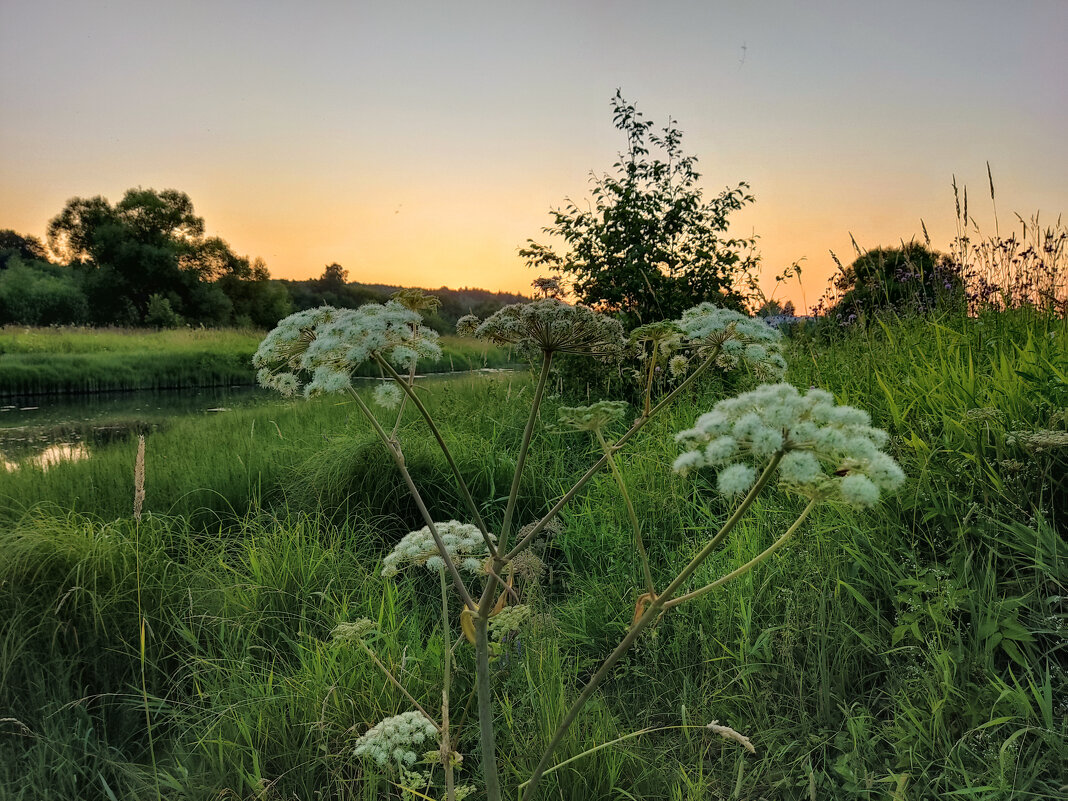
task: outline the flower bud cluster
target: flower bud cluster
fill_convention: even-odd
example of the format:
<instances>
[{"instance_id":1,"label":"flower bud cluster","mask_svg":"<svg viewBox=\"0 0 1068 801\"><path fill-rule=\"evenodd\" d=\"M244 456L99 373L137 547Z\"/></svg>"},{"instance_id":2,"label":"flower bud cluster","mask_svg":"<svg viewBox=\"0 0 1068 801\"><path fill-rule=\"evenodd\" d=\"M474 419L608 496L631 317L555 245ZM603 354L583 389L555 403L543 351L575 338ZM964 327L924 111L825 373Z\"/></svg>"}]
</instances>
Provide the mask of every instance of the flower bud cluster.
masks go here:
<instances>
[{"instance_id":1,"label":"flower bud cluster","mask_svg":"<svg viewBox=\"0 0 1068 801\"><path fill-rule=\"evenodd\" d=\"M454 521L435 523L435 527L450 558L461 569L476 575L482 575L484 561L488 554L485 541L479 529L475 526ZM404 536L383 561L382 577L392 577L408 565L423 566L432 571L444 570L446 565L428 526ZM491 533L490 540L496 540Z\"/></svg>"},{"instance_id":2,"label":"flower bud cluster","mask_svg":"<svg viewBox=\"0 0 1068 801\"><path fill-rule=\"evenodd\" d=\"M380 767L392 762L401 767L411 767L419 758L420 747L429 741L436 741L438 735L436 727L422 712L410 711L383 720L369 730L357 740L354 750L354 755L373 759Z\"/></svg>"},{"instance_id":3,"label":"flower bud cluster","mask_svg":"<svg viewBox=\"0 0 1068 801\"><path fill-rule=\"evenodd\" d=\"M490 619L489 624L490 636L493 641L499 642L510 633L518 631L521 626L530 616L530 607L524 604L507 606Z\"/></svg>"},{"instance_id":4,"label":"flower bud cluster","mask_svg":"<svg viewBox=\"0 0 1068 801\"><path fill-rule=\"evenodd\" d=\"M437 333L422 325L419 313L392 299L385 304L368 304L357 309L336 309L328 307L299 312L284 319L263 340L253 358L260 384L288 395L296 394L304 380L303 392L307 395L345 391L351 387L351 374L361 364L379 355L399 368L408 369L420 359L438 360L442 356Z\"/></svg>"},{"instance_id":5,"label":"flower bud cluster","mask_svg":"<svg viewBox=\"0 0 1068 801\"><path fill-rule=\"evenodd\" d=\"M550 353L567 353L596 356L608 359L619 358L623 349L623 329L619 322L580 305L573 306L554 298L545 298L531 302L505 306L475 328L474 335L498 344L512 345L528 356ZM458 332L469 331L473 323L469 315L458 322Z\"/></svg>"},{"instance_id":6,"label":"flower bud cluster","mask_svg":"<svg viewBox=\"0 0 1068 801\"><path fill-rule=\"evenodd\" d=\"M689 450L677 457L673 468L681 474L704 467L718 467L718 490L729 495L744 493L752 487L757 475L756 468L776 454L783 455L777 469L779 486L814 499L831 499L862 507L876 504L882 492L899 487L905 476L895 461L882 450L888 440L885 431L871 427L868 413L850 406L836 406L832 394L815 388L802 395L792 385L784 384L766 385L716 404L713 410L699 417L694 427L677 433L676 440Z\"/></svg>"},{"instance_id":7,"label":"flower bud cluster","mask_svg":"<svg viewBox=\"0 0 1068 801\"><path fill-rule=\"evenodd\" d=\"M781 333L762 320L749 317L736 311L720 307L708 302L704 302L693 308L686 310L676 324L690 342L696 346L698 356L703 357L717 351L716 365L725 370L732 370L743 364L751 368L756 376L762 380L781 379L785 374L787 365L782 354Z\"/></svg>"},{"instance_id":8,"label":"flower bud cluster","mask_svg":"<svg viewBox=\"0 0 1068 801\"><path fill-rule=\"evenodd\" d=\"M361 643L376 629L376 624L368 618L360 618L351 622L341 622L331 631L331 637L334 642L339 644L354 645Z\"/></svg>"},{"instance_id":9,"label":"flower bud cluster","mask_svg":"<svg viewBox=\"0 0 1068 801\"><path fill-rule=\"evenodd\" d=\"M626 414L629 405L624 401L599 401L591 405L576 407L561 407L558 412L560 426L578 431L597 431L622 420Z\"/></svg>"}]
</instances>

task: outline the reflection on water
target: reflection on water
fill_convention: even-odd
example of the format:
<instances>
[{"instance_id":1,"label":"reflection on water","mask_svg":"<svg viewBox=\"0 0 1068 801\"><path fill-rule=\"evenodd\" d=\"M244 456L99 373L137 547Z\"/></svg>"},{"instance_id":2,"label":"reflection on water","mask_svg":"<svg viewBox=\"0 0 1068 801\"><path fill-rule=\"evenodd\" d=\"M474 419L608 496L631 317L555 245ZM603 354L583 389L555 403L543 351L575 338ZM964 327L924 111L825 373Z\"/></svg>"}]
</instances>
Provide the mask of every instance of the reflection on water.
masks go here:
<instances>
[{"instance_id":1,"label":"reflection on water","mask_svg":"<svg viewBox=\"0 0 1068 801\"><path fill-rule=\"evenodd\" d=\"M89 455L89 451L84 443L58 443L46 447L33 455L17 461L12 461L0 456L0 465L6 470L11 472L27 466L33 466L45 470L61 462L85 460Z\"/></svg>"},{"instance_id":2,"label":"reflection on water","mask_svg":"<svg viewBox=\"0 0 1068 801\"><path fill-rule=\"evenodd\" d=\"M86 460L94 447L166 428L174 418L191 415L224 415L234 410L266 404L286 402L276 392L246 386L147 391L94 393L82 395L37 396L30 398L4 398L0 403L0 470L12 471L27 467L35 467L44 470L62 462ZM469 372L434 374L418 378L422 381L447 381L466 378L476 374L507 373L511 370L485 369ZM366 379L369 386L379 379Z\"/></svg>"},{"instance_id":3,"label":"reflection on water","mask_svg":"<svg viewBox=\"0 0 1068 801\"><path fill-rule=\"evenodd\" d=\"M250 387L214 387L196 389L128 392L111 392L65 396L38 396L21 400L16 398L6 399L0 405L0 470L12 471L25 468L47 469L62 462L85 460L93 447L164 428L174 418L191 414L224 413L235 408L277 401L277 394Z\"/></svg>"}]
</instances>

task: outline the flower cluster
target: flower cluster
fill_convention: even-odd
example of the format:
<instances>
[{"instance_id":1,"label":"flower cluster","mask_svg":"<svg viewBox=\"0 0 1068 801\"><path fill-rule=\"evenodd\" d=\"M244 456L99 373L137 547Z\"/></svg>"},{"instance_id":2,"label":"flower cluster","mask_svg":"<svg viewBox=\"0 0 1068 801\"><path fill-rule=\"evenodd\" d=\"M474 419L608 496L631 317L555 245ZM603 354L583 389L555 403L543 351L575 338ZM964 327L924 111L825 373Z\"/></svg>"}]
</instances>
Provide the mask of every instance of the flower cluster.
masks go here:
<instances>
[{"instance_id":1,"label":"flower cluster","mask_svg":"<svg viewBox=\"0 0 1068 801\"><path fill-rule=\"evenodd\" d=\"M351 622L341 622L331 631L331 638L336 644L354 645L362 642L376 629L376 624L368 618L361 618Z\"/></svg>"},{"instance_id":2,"label":"flower cluster","mask_svg":"<svg viewBox=\"0 0 1068 801\"><path fill-rule=\"evenodd\" d=\"M357 740L354 750L356 756L372 758L378 765L383 766L390 762L402 767L414 765L419 758L416 747L437 739L437 727L422 712L410 711L383 720L369 730Z\"/></svg>"},{"instance_id":3,"label":"flower cluster","mask_svg":"<svg viewBox=\"0 0 1068 801\"><path fill-rule=\"evenodd\" d=\"M488 553L485 541L477 526L453 521L434 524L450 559L458 564L459 568L479 576L483 571L483 564ZM427 526L404 536L383 561L382 576L391 578L407 565L424 566L432 571L444 570L446 564Z\"/></svg>"},{"instance_id":4,"label":"flower cluster","mask_svg":"<svg viewBox=\"0 0 1068 801\"><path fill-rule=\"evenodd\" d=\"M498 344L515 345L528 356L543 353L567 353L597 356L608 359L618 358L623 352L623 329L619 322L580 305L573 306L554 298L546 298L532 302L505 306L475 328L474 335ZM458 331L469 331L473 322L468 316L458 321Z\"/></svg>"},{"instance_id":5,"label":"flower cluster","mask_svg":"<svg viewBox=\"0 0 1068 801\"><path fill-rule=\"evenodd\" d=\"M716 366L729 370L746 363L761 380L781 379L787 369L781 346L781 332L759 319L749 317L736 311L719 307L707 301L684 312L676 324L691 344L695 345L699 358L717 352Z\"/></svg>"},{"instance_id":6,"label":"flower cluster","mask_svg":"<svg viewBox=\"0 0 1068 801\"><path fill-rule=\"evenodd\" d=\"M387 409L394 409L399 405L405 392L394 382L390 380L380 383L375 389L372 394L372 400L377 405Z\"/></svg>"},{"instance_id":7,"label":"flower cluster","mask_svg":"<svg viewBox=\"0 0 1068 801\"><path fill-rule=\"evenodd\" d=\"M598 431L623 419L628 409L628 404L624 401L599 401L591 405L576 407L561 407L558 413L561 426L578 431Z\"/></svg>"},{"instance_id":8,"label":"flower cluster","mask_svg":"<svg viewBox=\"0 0 1068 801\"><path fill-rule=\"evenodd\" d=\"M756 480L756 467L778 453L782 457L777 468L779 485L813 499L837 499L855 506L870 506L877 502L882 491L895 489L905 476L894 460L882 450L888 438L884 431L871 427L868 413L850 406L836 406L832 394L815 388L802 395L789 384L766 385L716 404L713 410L699 417L693 428L679 432L675 439L689 449L676 459L673 469L683 474L702 467L719 467L718 490L729 495L747 492Z\"/></svg>"},{"instance_id":9,"label":"flower cluster","mask_svg":"<svg viewBox=\"0 0 1068 801\"><path fill-rule=\"evenodd\" d=\"M379 355L400 368L409 368L420 359L438 360L442 356L437 333L422 325L420 314L393 300L383 305L369 304L356 309L336 309L326 306L297 313L282 320L261 343L253 359L261 386L278 390L285 396L296 394L304 381L304 394L309 395L345 391L351 387L351 374L361 364Z\"/></svg>"},{"instance_id":10,"label":"flower cluster","mask_svg":"<svg viewBox=\"0 0 1068 801\"><path fill-rule=\"evenodd\" d=\"M530 616L530 607L524 604L507 606L490 619L489 624L490 636L493 641L499 642L509 634L517 631Z\"/></svg>"}]
</instances>

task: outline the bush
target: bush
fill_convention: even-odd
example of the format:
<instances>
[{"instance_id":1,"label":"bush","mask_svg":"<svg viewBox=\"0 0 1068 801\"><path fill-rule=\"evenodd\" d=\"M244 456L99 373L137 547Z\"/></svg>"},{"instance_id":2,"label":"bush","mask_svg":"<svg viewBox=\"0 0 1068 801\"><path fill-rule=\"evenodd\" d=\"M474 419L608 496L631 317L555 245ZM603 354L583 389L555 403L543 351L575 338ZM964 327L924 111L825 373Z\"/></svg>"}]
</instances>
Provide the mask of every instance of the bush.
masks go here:
<instances>
[{"instance_id":1,"label":"bush","mask_svg":"<svg viewBox=\"0 0 1068 801\"><path fill-rule=\"evenodd\" d=\"M17 256L10 260L8 269L0 273L0 324L16 323L30 325L80 324L88 319L88 303L84 293L70 270L49 265L42 269L38 267L39 263L25 264Z\"/></svg>"}]
</instances>

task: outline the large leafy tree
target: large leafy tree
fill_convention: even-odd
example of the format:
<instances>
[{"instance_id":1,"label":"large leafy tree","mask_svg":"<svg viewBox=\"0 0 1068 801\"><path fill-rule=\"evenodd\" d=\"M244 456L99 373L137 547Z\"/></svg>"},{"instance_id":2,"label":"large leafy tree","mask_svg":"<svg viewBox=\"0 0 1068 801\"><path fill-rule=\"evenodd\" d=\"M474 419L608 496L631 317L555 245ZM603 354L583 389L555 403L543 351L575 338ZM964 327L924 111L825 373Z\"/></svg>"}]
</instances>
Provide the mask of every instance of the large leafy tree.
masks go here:
<instances>
[{"instance_id":1,"label":"large leafy tree","mask_svg":"<svg viewBox=\"0 0 1068 801\"><path fill-rule=\"evenodd\" d=\"M563 207L551 211L553 222L542 231L562 241L559 249L530 240L520 253L531 267L547 269L568 280L578 299L601 310L615 313L630 325L678 316L684 309L706 300L740 306L741 299L733 289L737 276L754 267L753 240L727 237L728 215L754 200L744 182L706 201L699 183L696 157L682 152L680 131L673 120L658 130L617 92L612 101L614 125L626 136L627 147L608 174L591 173L591 199L581 207L568 198Z\"/></svg>"},{"instance_id":2,"label":"large leafy tree","mask_svg":"<svg viewBox=\"0 0 1068 801\"><path fill-rule=\"evenodd\" d=\"M115 206L102 197L72 198L46 228L50 249L62 258L85 269L84 286L97 322L135 323L147 318L151 303L158 312L165 300L169 309L187 319L210 324L224 324L233 320L271 326L289 308L288 295L281 285L272 285L261 262L252 266L247 258L237 255L222 238L204 236L204 220L196 214L189 196L177 190L130 189Z\"/></svg>"}]
</instances>

